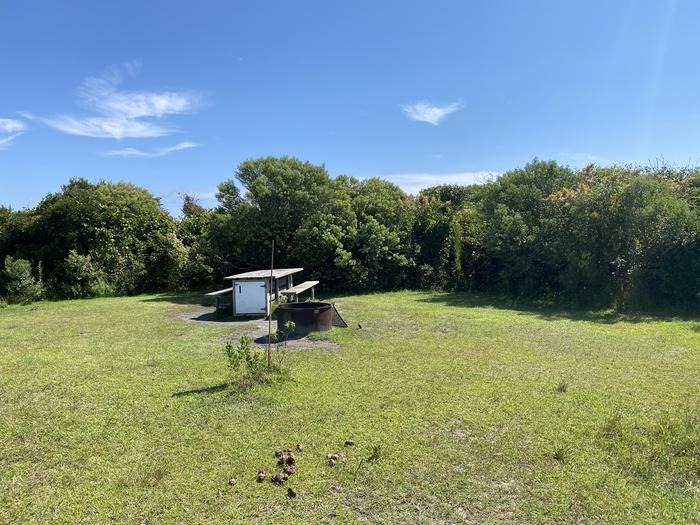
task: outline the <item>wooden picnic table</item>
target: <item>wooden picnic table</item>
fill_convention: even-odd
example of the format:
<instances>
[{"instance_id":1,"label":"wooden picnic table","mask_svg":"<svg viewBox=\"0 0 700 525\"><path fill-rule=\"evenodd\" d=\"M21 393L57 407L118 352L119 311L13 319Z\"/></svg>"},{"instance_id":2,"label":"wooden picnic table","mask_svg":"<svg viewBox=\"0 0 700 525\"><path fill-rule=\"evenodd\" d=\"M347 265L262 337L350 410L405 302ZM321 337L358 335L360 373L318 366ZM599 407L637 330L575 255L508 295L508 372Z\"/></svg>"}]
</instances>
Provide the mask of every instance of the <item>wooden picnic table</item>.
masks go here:
<instances>
[{"instance_id":1,"label":"wooden picnic table","mask_svg":"<svg viewBox=\"0 0 700 525\"><path fill-rule=\"evenodd\" d=\"M215 297L215 304L217 311L225 308L231 308L233 299L231 295L233 290L233 287L223 289L219 290L205 294L207 296L211 296Z\"/></svg>"},{"instance_id":2,"label":"wooden picnic table","mask_svg":"<svg viewBox=\"0 0 700 525\"><path fill-rule=\"evenodd\" d=\"M296 300L298 294L303 292L309 289L311 290L311 298L314 299L315 297L314 291L314 287L319 284L320 281L316 280L317 281L306 281L297 285L292 287L285 290L281 290L280 293L291 298L292 300Z\"/></svg>"}]
</instances>

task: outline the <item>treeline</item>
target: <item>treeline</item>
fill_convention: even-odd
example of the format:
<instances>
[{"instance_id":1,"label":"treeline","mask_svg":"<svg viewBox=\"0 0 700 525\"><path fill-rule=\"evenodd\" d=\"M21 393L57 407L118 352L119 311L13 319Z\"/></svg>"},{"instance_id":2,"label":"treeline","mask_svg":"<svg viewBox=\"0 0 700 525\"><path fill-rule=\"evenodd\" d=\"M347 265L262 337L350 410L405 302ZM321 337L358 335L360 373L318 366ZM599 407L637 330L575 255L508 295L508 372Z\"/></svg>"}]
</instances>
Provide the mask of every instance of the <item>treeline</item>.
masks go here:
<instances>
[{"instance_id":1,"label":"treeline","mask_svg":"<svg viewBox=\"0 0 700 525\"><path fill-rule=\"evenodd\" d=\"M389 181L341 176L331 178L324 167L286 157L249 160L237 167L236 178L219 184L216 209L203 208L193 197L184 196L182 217L174 220L151 194L130 184L72 180L58 193L48 195L35 209L16 211L0 207L0 259L6 262L0 281L0 294L11 301L124 294L167 289L201 287L221 282L224 275L269 265L269 241L276 239L276 266L303 266L307 277L321 280L325 290L346 291L386 290L407 287L491 291L518 297L543 298L597 306L670 306L696 309L700 302L700 171L656 166L651 168L590 166L578 171L550 162L534 161L483 185L433 187L411 197Z\"/></svg>"}]
</instances>

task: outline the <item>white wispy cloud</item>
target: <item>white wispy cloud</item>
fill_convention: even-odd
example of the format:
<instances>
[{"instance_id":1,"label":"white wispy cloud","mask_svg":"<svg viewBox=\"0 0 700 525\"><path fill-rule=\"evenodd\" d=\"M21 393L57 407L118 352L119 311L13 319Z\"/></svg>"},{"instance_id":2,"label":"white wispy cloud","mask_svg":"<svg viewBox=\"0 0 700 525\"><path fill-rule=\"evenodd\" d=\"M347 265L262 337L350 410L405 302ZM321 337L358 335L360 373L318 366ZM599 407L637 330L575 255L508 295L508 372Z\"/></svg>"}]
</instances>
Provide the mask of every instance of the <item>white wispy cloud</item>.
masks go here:
<instances>
[{"instance_id":1,"label":"white wispy cloud","mask_svg":"<svg viewBox=\"0 0 700 525\"><path fill-rule=\"evenodd\" d=\"M430 123L436 126L448 115L462 109L463 105L463 101L458 101L442 106L433 104L428 101L421 101L410 104L400 106L407 117L411 120Z\"/></svg>"},{"instance_id":2,"label":"white wispy cloud","mask_svg":"<svg viewBox=\"0 0 700 525\"><path fill-rule=\"evenodd\" d=\"M14 139L18 137L22 133L15 133L17 134L13 134L5 136L0 136L0 149L3 149L9 145Z\"/></svg>"},{"instance_id":3,"label":"white wispy cloud","mask_svg":"<svg viewBox=\"0 0 700 525\"><path fill-rule=\"evenodd\" d=\"M173 152L198 147L198 144L185 141L172 146L154 149L149 151L131 147L121 149L111 150L103 152L103 156L118 157L133 157L150 158L161 157Z\"/></svg>"},{"instance_id":4,"label":"white wispy cloud","mask_svg":"<svg viewBox=\"0 0 700 525\"><path fill-rule=\"evenodd\" d=\"M60 131L74 135L113 139L155 137L167 135L175 130L168 125L159 121L165 117L193 112L202 105L202 96L194 91L131 91L119 89L126 77L136 75L140 69L140 62L132 61L110 69L100 76L90 77L83 82L79 90L80 103L93 115L62 115L50 117L33 117Z\"/></svg>"},{"instance_id":5,"label":"white wispy cloud","mask_svg":"<svg viewBox=\"0 0 700 525\"><path fill-rule=\"evenodd\" d=\"M414 173L382 175L381 178L391 181L403 189L406 193L416 194L426 188L439 185L452 184L466 185L475 184L482 184L491 180L500 174L499 172L480 171L476 172L429 173Z\"/></svg>"},{"instance_id":6,"label":"white wispy cloud","mask_svg":"<svg viewBox=\"0 0 700 525\"><path fill-rule=\"evenodd\" d=\"M21 121L13 119L5 118L0 118L0 133L7 134L22 132L26 130L26 124Z\"/></svg>"},{"instance_id":7,"label":"white wispy cloud","mask_svg":"<svg viewBox=\"0 0 700 525\"><path fill-rule=\"evenodd\" d=\"M83 117L60 116L62 117L44 118L40 119L48 125L67 134L100 138L115 138L113 139L158 137L172 133L172 129L166 126L158 125L148 122L144 122L119 118Z\"/></svg>"},{"instance_id":8,"label":"white wispy cloud","mask_svg":"<svg viewBox=\"0 0 700 525\"><path fill-rule=\"evenodd\" d=\"M27 127L25 123L16 119L0 118L0 149L4 149L15 139L26 131Z\"/></svg>"}]
</instances>

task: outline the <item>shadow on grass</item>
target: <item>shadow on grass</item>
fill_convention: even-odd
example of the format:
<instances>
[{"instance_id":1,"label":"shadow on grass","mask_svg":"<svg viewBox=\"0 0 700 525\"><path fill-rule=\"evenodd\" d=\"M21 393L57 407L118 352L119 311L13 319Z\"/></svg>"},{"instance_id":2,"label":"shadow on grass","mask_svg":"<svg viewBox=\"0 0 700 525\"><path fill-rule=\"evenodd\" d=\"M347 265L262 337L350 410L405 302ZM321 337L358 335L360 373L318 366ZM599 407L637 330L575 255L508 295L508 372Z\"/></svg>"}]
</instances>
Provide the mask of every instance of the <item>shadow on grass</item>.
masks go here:
<instances>
[{"instance_id":1,"label":"shadow on grass","mask_svg":"<svg viewBox=\"0 0 700 525\"><path fill-rule=\"evenodd\" d=\"M188 318L189 320L194 321L206 322L221 323L232 323L239 320L230 315L215 311L211 312L207 312L194 316Z\"/></svg>"},{"instance_id":2,"label":"shadow on grass","mask_svg":"<svg viewBox=\"0 0 700 525\"><path fill-rule=\"evenodd\" d=\"M640 310L621 311L612 309L602 309L578 308L545 301L538 301L514 298L492 294L471 292L433 292L413 290L426 295L416 300L421 302L454 307L489 307L498 309L519 311L525 314L534 315L546 320L558 320L562 319L586 321L607 324L613 324L618 322L639 323L651 321L664 321L679 320L700 322L700 313L674 309ZM213 301L204 295L205 291L163 293L143 300L145 302L167 302L183 305L213 306ZM317 295L316 300L324 301L375 295L381 292L341 292L336 294L325 292ZM207 313L200 316L196 320L215 322L231 322L232 318L226 316ZM700 324L692 330L700 332Z\"/></svg>"},{"instance_id":3,"label":"shadow on grass","mask_svg":"<svg viewBox=\"0 0 700 525\"><path fill-rule=\"evenodd\" d=\"M692 312L667 310L661 311L631 311L623 312L611 309L594 310L590 309L578 309L550 303L522 300L493 295L463 292L435 292L417 301L452 307L479 307L518 311L525 314L534 315L545 320L568 320L585 321L606 324L613 324L618 322L637 323L653 321L669 321L673 320L700 321L700 315ZM693 329L700 332L700 326Z\"/></svg>"},{"instance_id":4,"label":"shadow on grass","mask_svg":"<svg viewBox=\"0 0 700 525\"><path fill-rule=\"evenodd\" d=\"M228 383L219 383L221 384L211 386L177 392L173 393L171 397L179 397L192 395L203 394L212 394L217 393L223 391L227 389L229 385Z\"/></svg>"},{"instance_id":5,"label":"shadow on grass","mask_svg":"<svg viewBox=\"0 0 700 525\"><path fill-rule=\"evenodd\" d=\"M204 297L205 292L197 291L192 292L167 292L159 294L154 297L143 299L143 302L167 302L175 304L184 305L214 306L214 300L210 297Z\"/></svg>"},{"instance_id":6,"label":"shadow on grass","mask_svg":"<svg viewBox=\"0 0 700 525\"><path fill-rule=\"evenodd\" d=\"M294 332L290 333L285 333L281 332L276 338L274 337L270 338L270 345L284 344L286 342L293 342L302 340L308 337L309 333L298 333ZM268 341L268 337L266 333L253 339L253 343L260 345L267 345Z\"/></svg>"}]
</instances>

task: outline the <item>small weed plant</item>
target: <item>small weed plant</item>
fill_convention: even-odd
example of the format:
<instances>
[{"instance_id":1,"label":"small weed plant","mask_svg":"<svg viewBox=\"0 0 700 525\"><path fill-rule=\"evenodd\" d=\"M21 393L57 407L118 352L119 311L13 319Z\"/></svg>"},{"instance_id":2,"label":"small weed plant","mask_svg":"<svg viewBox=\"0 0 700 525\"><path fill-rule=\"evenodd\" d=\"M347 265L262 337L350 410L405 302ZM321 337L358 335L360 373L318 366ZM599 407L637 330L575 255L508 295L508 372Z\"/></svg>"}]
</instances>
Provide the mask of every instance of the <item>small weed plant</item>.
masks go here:
<instances>
[{"instance_id":1,"label":"small weed plant","mask_svg":"<svg viewBox=\"0 0 700 525\"><path fill-rule=\"evenodd\" d=\"M224 348L228 363L229 381L230 385L246 389L260 382L264 382L267 370L264 353L251 347L251 338L245 335L240 338L238 345L235 345L232 341L227 342Z\"/></svg>"},{"instance_id":2,"label":"small weed plant","mask_svg":"<svg viewBox=\"0 0 700 525\"><path fill-rule=\"evenodd\" d=\"M571 449L568 445L555 445L552 454L553 459L562 464L567 463L568 459L569 460Z\"/></svg>"},{"instance_id":3,"label":"small weed plant","mask_svg":"<svg viewBox=\"0 0 700 525\"><path fill-rule=\"evenodd\" d=\"M601 433L603 437L609 438L613 438L620 437L622 433L622 424L623 416L622 412L617 412L609 417L605 422L601 429Z\"/></svg>"},{"instance_id":4,"label":"small weed plant","mask_svg":"<svg viewBox=\"0 0 700 525\"><path fill-rule=\"evenodd\" d=\"M225 344L224 351L227 359L229 378L229 384L236 389L246 390L258 383L272 383L285 378L289 373L284 364L287 353L286 337L283 343L279 343L279 334L275 331L271 336L271 341L274 341L276 360L268 365L268 361L264 350L252 347L250 335L242 335L237 345L230 341Z\"/></svg>"},{"instance_id":5,"label":"small weed plant","mask_svg":"<svg viewBox=\"0 0 700 525\"><path fill-rule=\"evenodd\" d=\"M281 333L277 331L274 332L275 350L276 364L277 368L281 370L284 369L284 365L288 352L288 344L287 344L289 337L293 334L296 324L292 321L287 321L284 325L284 329Z\"/></svg>"},{"instance_id":6,"label":"small weed plant","mask_svg":"<svg viewBox=\"0 0 700 525\"><path fill-rule=\"evenodd\" d=\"M368 462L375 462L380 460L384 455L383 449L381 444L375 444L372 448L371 452L368 458L367 459Z\"/></svg>"}]
</instances>

